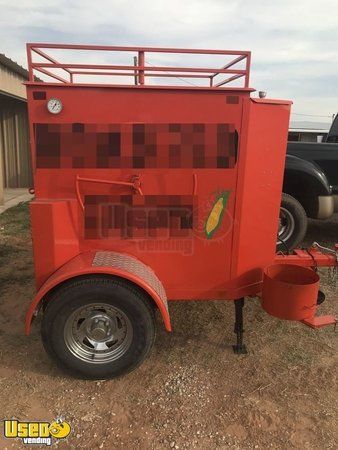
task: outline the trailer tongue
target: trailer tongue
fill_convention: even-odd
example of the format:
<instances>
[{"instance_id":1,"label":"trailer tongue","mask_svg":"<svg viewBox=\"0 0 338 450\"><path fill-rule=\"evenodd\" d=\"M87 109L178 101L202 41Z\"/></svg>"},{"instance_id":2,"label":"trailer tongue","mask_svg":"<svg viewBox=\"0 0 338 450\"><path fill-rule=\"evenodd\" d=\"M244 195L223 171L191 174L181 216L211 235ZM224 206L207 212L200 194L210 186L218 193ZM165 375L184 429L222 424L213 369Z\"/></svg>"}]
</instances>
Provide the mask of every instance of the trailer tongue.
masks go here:
<instances>
[{"instance_id":1,"label":"trailer tongue","mask_svg":"<svg viewBox=\"0 0 338 450\"><path fill-rule=\"evenodd\" d=\"M262 295L262 306L270 314L285 320L298 320L314 327L335 323L335 317L318 318L316 314L319 291L318 267L337 267L337 248L331 252L317 246L307 250L296 250L291 255L276 254L276 242L291 101L250 97L252 90L249 86L250 52L244 51L41 44L27 44L30 79L27 88L34 180L35 200L30 204L37 293L26 316L26 332L29 333L32 319L39 310L43 311L42 336L46 350L63 367L80 376L98 378L117 376L136 368L149 353L155 337L154 309L159 309L166 329L172 331L168 303L175 300L226 300L235 302L236 353L247 352L243 343L243 298ZM38 71L47 81L38 83L33 75ZM221 68L210 61L223 57ZM170 58L176 65L168 66L165 62ZM131 64L135 55L137 64Z\"/></svg>"}]
</instances>

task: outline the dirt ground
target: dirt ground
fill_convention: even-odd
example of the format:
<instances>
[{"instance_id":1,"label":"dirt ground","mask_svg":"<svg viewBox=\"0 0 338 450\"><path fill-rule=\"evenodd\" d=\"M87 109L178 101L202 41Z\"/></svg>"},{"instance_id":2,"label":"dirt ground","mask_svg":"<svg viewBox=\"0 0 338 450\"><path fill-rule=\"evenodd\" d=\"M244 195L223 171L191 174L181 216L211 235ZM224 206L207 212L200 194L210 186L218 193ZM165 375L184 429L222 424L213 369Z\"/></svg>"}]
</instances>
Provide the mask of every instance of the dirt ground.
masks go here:
<instances>
[{"instance_id":1,"label":"dirt ground","mask_svg":"<svg viewBox=\"0 0 338 450\"><path fill-rule=\"evenodd\" d=\"M337 449L337 335L331 327L315 331L299 323L283 322L268 316L261 308L258 299L248 299L245 308L245 340L249 351L248 355L234 356L230 345L234 342L233 325L233 304L225 302L178 302L170 305L174 333L166 333L158 317L158 334L152 354L139 369L121 379L106 381L84 381L73 379L61 372L47 356L40 341L39 323L34 324L31 336L27 337L23 334L24 313L34 293L31 249L27 205L22 205L5 212L0 219L0 419L16 418L20 420L52 420L58 416L64 417L71 425L72 431L66 441L54 441L53 447L68 449L118 449L122 448L159 449L252 449ZM310 224L307 241L318 240L326 244L338 241L338 217L331 221ZM337 295L324 277L323 287L329 299L319 308L324 313L334 312L337 304ZM20 441L4 439L1 431L0 444L1 449L24 448Z\"/></svg>"}]
</instances>

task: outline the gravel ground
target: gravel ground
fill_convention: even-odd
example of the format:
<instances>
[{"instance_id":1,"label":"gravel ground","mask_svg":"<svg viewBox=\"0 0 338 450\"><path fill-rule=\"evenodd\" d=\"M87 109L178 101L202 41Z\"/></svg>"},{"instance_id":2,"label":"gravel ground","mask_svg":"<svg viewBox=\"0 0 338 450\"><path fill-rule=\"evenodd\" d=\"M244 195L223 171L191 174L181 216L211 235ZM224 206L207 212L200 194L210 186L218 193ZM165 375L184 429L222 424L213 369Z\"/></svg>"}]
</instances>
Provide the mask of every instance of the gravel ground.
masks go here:
<instances>
[{"instance_id":1,"label":"gravel ground","mask_svg":"<svg viewBox=\"0 0 338 450\"><path fill-rule=\"evenodd\" d=\"M121 449L125 448L156 449L264 449L337 449L337 335L331 326L320 330L312 330L299 323L277 321L263 312L257 299L248 299L245 308L245 338L249 354L237 356L232 353L233 333L233 305L225 302L174 302L170 307L174 331L171 335L165 332L159 317L157 339L151 355L139 369L121 379L106 381L84 381L71 378L60 371L44 352L39 335L39 324L34 324L31 336L25 337L23 333L23 318L34 291L31 247L28 228L27 206L20 206L0 215L0 244L1 258L0 281L0 401L1 419L14 417L23 420L51 420L61 415L72 425L72 431L66 441L54 441L54 447L69 449ZM316 240L331 245L338 240L338 215L331 221L310 223L307 243ZM322 285L328 299L319 309L324 313L332 313L336 307L337 295L323 272ZM7 440L0 436L0 448L24 448L19 440Z\"/></svg>"}]
</instances>

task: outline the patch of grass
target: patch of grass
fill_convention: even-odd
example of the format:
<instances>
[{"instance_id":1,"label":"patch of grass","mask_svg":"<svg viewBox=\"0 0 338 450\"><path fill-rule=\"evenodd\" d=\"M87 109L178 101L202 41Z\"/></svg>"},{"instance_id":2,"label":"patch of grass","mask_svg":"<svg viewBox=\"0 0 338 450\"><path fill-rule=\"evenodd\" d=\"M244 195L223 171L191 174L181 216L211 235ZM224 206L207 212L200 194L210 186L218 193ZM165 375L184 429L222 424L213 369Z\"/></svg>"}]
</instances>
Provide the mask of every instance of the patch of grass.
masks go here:
<instances>
[{"instance_id":1,"label":"patch of grass","mask_svg":"<svg viewBox=\"0 0 338 450\"><path fill-rule=\"evenodd\" d=\"M7 259L12 256L13 246L7 243L2 243L0 246L0 260L3 261L6 259Z\"/></svg>"},{"instance_id":2,"label":"patch of grass","mask_svg":"<svg viewBox=\"0 0 338 450\"><path fill-rule=\"evenodd\" d=\"M23 234L28 234L30 225L29 212L29 202L24 202L26 203L21 203L14 207L7 210L2 214L0 216L0 236L13 236Z\"/></svg>"},{"instance_id":3,"label":"patch of grass","mask_svg":"<svg viewBox=\"0 0 338 450\"><path fill-rule=\"evenodd\" d=\"M20 268L14 267L9 267L6 269L1 271L0 278L0 282L5 282L11 284L15 283L16 284L25 284L27 281L32 279L32 269L30 265L31 264L26 264L24 267L22 263Z\"/></svg>"},{"instance_id":4,"label":"patch of grass","mask_svg":"<svg viewBox=\"0 0 338 450\"><path fill-rule=\"evenodd\" d=\"M30 233L29 208L28 203L22 203L7 210L0 217L0 292L4 290L9 286L14 285L24 285L32 279L33 275L33 269L31 252Z\"/></svg>"},{"instance_id":5,"label":"patch of grass","mask_svg":"<svg viewBox=\"0 0 338 450\"><path fill-rule=\"evenodd\" d=\"M312 352L311 354L308 350L301 346L293 345L295 346L289 346L286 350L282 356L283 359L288 366L292 366L297 365L295 366L305 365L305 366L309 365L313 362L314 356Z\"/></svg>"}]
</instances>

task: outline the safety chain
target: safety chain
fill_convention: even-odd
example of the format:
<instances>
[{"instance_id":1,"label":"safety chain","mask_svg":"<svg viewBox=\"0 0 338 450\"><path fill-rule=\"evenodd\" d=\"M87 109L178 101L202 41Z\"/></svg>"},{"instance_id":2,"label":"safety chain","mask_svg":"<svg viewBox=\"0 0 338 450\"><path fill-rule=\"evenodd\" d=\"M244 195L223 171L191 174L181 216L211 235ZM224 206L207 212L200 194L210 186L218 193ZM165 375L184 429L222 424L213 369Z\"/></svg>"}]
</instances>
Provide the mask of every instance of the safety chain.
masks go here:
<instances>
[{"instance_id":1,"label":"safety chain","mask_svg":"<svg viewBox=\"0 0 338 450\"><path fill-rule=\"evenodd\" d=\"M334 290L336 289L337 285L337 279L338 269L337 271L338 263L338 252L335 250L322 246L319 243L315 242L312 245L313 248L317 248L322 251L329 253L334 254L337 262L337 265L329 267L328 270L328 285Z\"/></svg>"}]
</instances>

